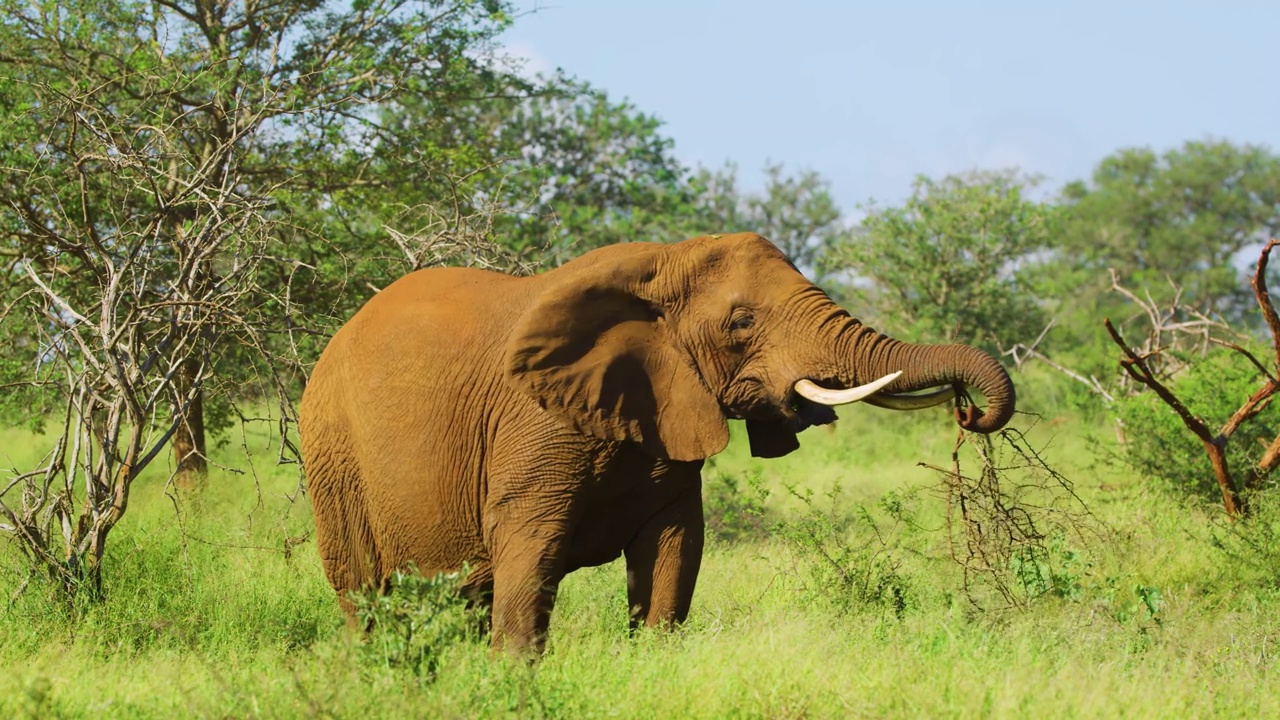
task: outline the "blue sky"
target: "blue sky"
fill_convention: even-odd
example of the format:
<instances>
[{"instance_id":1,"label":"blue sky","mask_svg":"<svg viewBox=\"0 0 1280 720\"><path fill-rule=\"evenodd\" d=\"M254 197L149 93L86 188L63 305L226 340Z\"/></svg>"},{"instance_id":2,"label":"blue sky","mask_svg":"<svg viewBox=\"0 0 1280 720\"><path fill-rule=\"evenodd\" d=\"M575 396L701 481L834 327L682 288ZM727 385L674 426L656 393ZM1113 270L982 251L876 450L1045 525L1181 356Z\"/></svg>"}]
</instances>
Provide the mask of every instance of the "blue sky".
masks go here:
<instances>
[{"instance_id":1,"label":"blue sky","mask_svg":"<svg viewBox=\"0 0 1280 720\"><path fill-rule=\"evenodd\" d=\"M1045 175L1048 189L1088 175L1099 159L1121 147L1141 145L1163 150L1188 140L1212 138L1264 144L1280 152L1280 2L1083 2L850 2L729 0L517 0L528 13L502 38L510 52L529 58L530 69L562 68L663 119L683 161L718 166L729 158L738 162L745 186L757 187L766 158L823 173L845 212L856 217L856 205L873 198L882 203L900 202L917 172L935 176L977 168L1015 167Z\"/></svg>"}]
</instances>

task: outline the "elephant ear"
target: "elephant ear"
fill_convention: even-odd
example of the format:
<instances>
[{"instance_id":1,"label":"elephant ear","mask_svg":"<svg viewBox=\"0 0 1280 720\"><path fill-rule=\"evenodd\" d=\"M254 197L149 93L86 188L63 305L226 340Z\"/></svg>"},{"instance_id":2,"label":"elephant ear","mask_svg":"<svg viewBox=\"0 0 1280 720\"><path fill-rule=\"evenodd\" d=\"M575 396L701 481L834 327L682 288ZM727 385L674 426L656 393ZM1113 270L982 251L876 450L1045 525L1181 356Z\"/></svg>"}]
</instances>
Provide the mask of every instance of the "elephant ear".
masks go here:
<instances>
[{"instance_id":1,"label":"elephant ear","mask_svg":"<svg viewBox=\"0 0 1280 720\"><path fill-rule=\"evenodd\" d=\"M565 278L541 294L519 320L507 346L507 369L511 382L549 412L565 420L578 431L607 440L638 442L655 457L681 461L704 459L722 450L729 441L727 422L717 399L705 386L693 360L678 342L664 307L650 289L657 273L653 253L638 253L619 262L597 262Z\"/></svg>"},{"instance_id":2,"label":"elephant ear","mask_svg":"<svg viewBox=\"0 0 1280 720\"><path fill-rule=\"evenodd\" d=\"M747 419L745 423L752 457L773 458L784 456L800 448L796 432L790 430L784 422L772 420L759 420Z\"/></svg>"}]
</instances>

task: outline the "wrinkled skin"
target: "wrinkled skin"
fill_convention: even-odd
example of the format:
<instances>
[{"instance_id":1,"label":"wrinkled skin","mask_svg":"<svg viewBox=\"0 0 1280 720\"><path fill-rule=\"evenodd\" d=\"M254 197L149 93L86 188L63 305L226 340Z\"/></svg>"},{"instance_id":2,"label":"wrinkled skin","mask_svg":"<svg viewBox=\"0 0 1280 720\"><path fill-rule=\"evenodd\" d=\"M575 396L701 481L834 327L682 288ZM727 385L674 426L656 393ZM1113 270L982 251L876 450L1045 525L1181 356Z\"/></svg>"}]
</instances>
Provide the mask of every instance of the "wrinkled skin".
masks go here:
<instances>
[{"instance_id":1,"label":"wrinkled skin","mask_svg":"<svg viewBox=\"0 0 1280 720\"><path fill-rule=\"evenodd\" d=\"M472 567L465 590L474 601L490 605L493 646L541 652L558 583L567 572L625 557L632 626L683 622L690 607L704 543L700 469L730 439L726 418L745 418L753 455L776 458L798 448L797 431L836 419L832 408L800 398L792 387L803 378L828 388L848 388L902 370L884 393L903 393L952 384L976 388L987 399L987 412L956 416L963 427L985 433L1002 428L1014 412L1015 394L1008 375L993 358L968 346L902 344L862 325L803 277L772 244L755 234L700 237L673 245L632 243L604 247L536 277L518 278L471 268L425 269L406 276L377 294L333 337L314 370L301 405L301 440L323 566L350 618L346 590L384 586L390 572L411 562L426 573Z\"/></svg>"}]
</instances>

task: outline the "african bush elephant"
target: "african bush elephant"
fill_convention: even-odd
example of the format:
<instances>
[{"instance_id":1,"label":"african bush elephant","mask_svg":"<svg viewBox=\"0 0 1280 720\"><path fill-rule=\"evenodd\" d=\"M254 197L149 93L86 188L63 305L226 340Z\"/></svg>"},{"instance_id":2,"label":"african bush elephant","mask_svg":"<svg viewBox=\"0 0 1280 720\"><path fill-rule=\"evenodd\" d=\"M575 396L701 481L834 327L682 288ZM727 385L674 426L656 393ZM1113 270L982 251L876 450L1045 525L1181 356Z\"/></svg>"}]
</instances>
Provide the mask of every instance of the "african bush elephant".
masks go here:
<instances>
[{"instance_id":1,"label":"african bush elephant","mask_svg":"<svg viewBox=\"0 0 1280 720\"><path fill-rule=\"evenodd\" d=\"M1014 411L1015 391L1008 374L993 357L965 345L907 345L862 325L809 281L769 241L753 233L699 237L674 244L628 243L599 248L539 276L515 277L477 269L443 268L414 271L376 294L329 342L311 376L301 403L301 448L315 514L317 543L326 573L350 619L349 590L382 586L392 571L412 561L422 572L457 570L465 560L473 569L463 589L489 609L493 646L541 652L558 584L571 571L625 557L631 625L682 622L690 607L704 543L700 469L730 440L726 418L745 419L751 452L773 458L797 449L796 432L836 419L831 406L861 399L880 406L908 408L946 402L964 385L978 389L989 403L985 414L970 406L956 417L965 429L988 433L1004 427Z\"/></svg>"}]
</instances>

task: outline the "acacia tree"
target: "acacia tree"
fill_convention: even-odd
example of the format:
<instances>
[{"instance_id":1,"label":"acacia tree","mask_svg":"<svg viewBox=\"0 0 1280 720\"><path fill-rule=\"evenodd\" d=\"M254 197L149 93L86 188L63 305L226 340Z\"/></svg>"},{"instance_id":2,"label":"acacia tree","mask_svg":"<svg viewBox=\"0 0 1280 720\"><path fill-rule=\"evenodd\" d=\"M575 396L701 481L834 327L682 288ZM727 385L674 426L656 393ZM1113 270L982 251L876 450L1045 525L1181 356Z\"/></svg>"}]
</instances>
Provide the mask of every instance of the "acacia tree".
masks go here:
<instances>
[{"instance_id":1,"label":"acacia tree","mask_svg":"<svg viewBox=\"0 0 1280 720\"><path fill-rule=\"evenodd\" d=\"M0 322L25 330L38 350L32 385L60 405L53 446L36 467L16 470L0 490L0 529L13 534L30 559L47 570L71 599L86 589L93 598L101 592L101 568L108 536L127 510L132 484L174 437L185 410L192 406L209 365L209 335L234 333L244 341L261 344L267 321L248 299L261 295L258 278L267 242L263 202L230 188L198 199L211 212L185 225L182 241L174 243L153 221L103 209L112 231L99 237L88 227L63 224L48 231L59 252L76 254L75 274L92 277L92 288L80 288L58 255L37 260L25 257L20 264L26 283ZM148 148L112 153L114 181L141 193L153 192L158 175L149 171ZM219 265L217 280L198 284L184 282L206 258L226 254L234 256ZM91 116L86 125L110 138L118 130ZM37 188L53 179L31 177ZM183 375L194 362L196 375Z\"/></svg>"},{"instance_id":2,"label":"acacia tree","mask_svg":"<svg viewBox=\"0 0 1280 720\"><path fill-rule=\"evenodd\" d=\"M499 124L500 143L514 153L507 173L501 176L517 211L504 218L499 234L516 248L546 246L557 263L597 247L627 241L670 241L678 237L690 214L695 195L688 170L674 156L674 140L660 133L661 121L625 100L613 101L606 92L570 78L556 76L538 96L516 106Z\"/></svg>"},{"instance_id":3,"label":"acacia tree","mask_svg":"<svg viewBox=\"0 0 1280 720\"><path fill-rule=\"evenodd\" d=\"M94 188L82 194L84 208L76 222L102 235L115 231L95 221L116 210L153 220L166 243L180 245L207 206L190 199L235 183L249 196L270 198L269 208L278 218L297 205L334 205L342 188L379 185L391 180L367 174L374 166L418 168L418 156L403 151L418 134L379 122L375 109L407 98L447 107L453 98L481 95L501 76L486 57L492 36L509 22L502 1L453 0L413 3L402 0L361 0L345 10L330 10L310 2L253 3L224 0L86 2L82 0L6 1L0 65L22 100L17 104L25 120L5 164L17 172L33 169L70 178L78 173ZM42 254L40 228L56 227L69 216L64 198L50 193L32 194L25 179L15 175L4 187L6 205L16 210L27 230L11 236L26 257ZM129 148L151 142L150 165L164 173L153 192L139 196L110 181L94 128L106 123ZM178 380L193 386L194 397L174 436L175 461L180 472L204 473L203 391L193 380L201 371L198 357L182 363ZM168 278L188 285L195 292L216 281L218 257L203 257L187 276ZM86 127L66 104L73 95L91 104L102 121ZM290 214L291 225L279 224L276 236L297 244L308 228ZM63 251L61 258L70 269L72 257Z\"/></svg>"},{"instance_id":4,"label":"acacia tree","mask_svg":"<svg viewBox=\"0 0 1280 720\"><path fill-rule=\"evenodd\" d=\"M734 164L718 170L685 167L674 154L674 141L662 133L662 120L579 80L559 74L542 80L536 91L512 103L509 95L453 108L454 128L431 143L436 149L469 147L470 154L453 153L450 168L466 172L469 193L497 200L506 211L495 220L494 237L513 252L545 253L548 260L558 263L599 246L628 241L670 242L705 233L751 230L767 236L804 269L812 271L822 250L845 230L827 181L815 171L788 173L782 164L765 165L765 185L756 193L741 190ZM396 203L375 201L364 204L394 214L404 208L436 202L444 187L423 183L397 191ZM432 124L433 108L408 104L393 108L394 122L417 126Z\"/></svg>"},{"instance_id":5,"label":"acacia tree","mask_svg":"<svg viewBox=\"0 0 1280 720\"><path fill-rule=\"evenodd\" d=\"M1110 284L1108 269L1115 270L1121 283L1151 292L1158 303L1167 300L1176 286L1184 303L1206 313L1219 312L1234 320L1251 311L1253 300L1236 259L1241 251L1280 233L1280 158L1265 147L1217 141L1192 141L1159 154L1149 148L1125 148L1100 161L1090 180L1068 184L1061 195L1065 209L1060 244L1064 252L1059 266L1066 281L1078 278L1073 287L1064 282L1063 293L1091 311L1093 326L1121 300L1105 292Z\"/></svg>"},{"instance_id":6,"label":"acacia tree","mask_svg":"<svg viewBox=\"0 0 1280 720\"><path fill-rule=\"evenodd\" d=\"M1195 140L1159 153L1149 148L1123 148L1099 162L1089 179L1067 184L1058 201L1059 223L1053 246L1035 282L1055 327L1043 338L1054 365L1089 386L1091 393L1106 398L1111 394L1101 385L1115 370L1112 340L1104 328L1104 319L1136 317L1129 297L1112 288L1127 287L1149 304L1178 307L1243 328L1263 330L1246 278L1243 252L1280 231L1280 158L1265 147ZM1030 343L1038 334L1030 330L1020 341Z\"/></svg>"},{"instance_id":7,"label":"acacia tree","mask_svg":"<svg viewBox=\"0 0 1280 720\"><path fill-rule=\"evenodd\" d=\"M321 247L307 216L288 213L303 204L341 206L341 189L382 184L374 167L419 166L406 129L383 123L376 109L409 97L441 105L513 84L493 68L490 39L510 21L500 0L359 0L341 11L303 0L261 3L226 0L36 0L0 0L0 101L7 110L0 153L0 252L5 258L5 304L0 307L0 337L24 340L28 362L0 367L27 394L63 411L55 445L36 469L18 469L0 490L1 526L73 593L85 583L99 589L106 538L126 510L131 483L172 439L177 471L203 471L202 406L205 384L219 357L240 354L263 361L268 385L280 390L281 382L266 359L279 339L309 324L288 281L305 262L290 253L309 240ZM335 269L317 262L314 280Z\"/></svg>"},{"instance_id":8,"label":"acacia tree","mask_svg":"<svg viewBox=\"0 0 1280 720\"><path fill-rule=\"evenodd\" d=\"M455 155L453 168L466 171L469 193L496 200L506 211L495 219L494 237L513 252L542 254L557 264L594 248L619 242L640 241L664 242L680 239L702 225L699 203L703 189L696 176L675 157L673 140L661 133L661 120L578 79L558 74L542 78L535 92L513 102L505 96L453 109L459 120L448 134L434 143L436 147L469 147L470 156ZM395 212L415 204L431 203L443 188L421 184L398 195L394 204L373 203L378 207ZM395 122L418 126L431 123L433 108L407 104L394 109Z\"/></svg>"},{"instance_id":9,"label":"acacia tree","mask_svg":"<svg viewBox=\"0 0 1280 720\"><path fill-rule=\"evenodd\" d=\"M1044 314L1032 284L1040 253L1050 246L1056 218L1054 208L1026 198L1024 192L1034 181L1011 172L980 172L934 180L921 176L915 181L911 197L901 206L882 208L870 205L860 229L835 244L822 260L827 272L851 274L852 294L876 316L893 318L895 326L905 326L922 340L937 341L959 338L994 352L1037 334L1044 326Z\"/></svg>"},{"instance_id":10,"label":"acacia tree","mask_svg":"<svg viewBox=\"0 0 1280 720\"><path fill-rule=\"evenodd\" d=\"M825 278L826 266L820 262L821 255L848 234L839 209L831 194L829 181L815 170L804 170L789 175L782 163L767 162L764 168L765 185L759 192L745 193L740 190L737 165L729 164L717 171L701 169L695 178L700 190L699 214L719 231L753 231L768 237L794 263L821 283Z\"/></svg>"}]
</instances>

